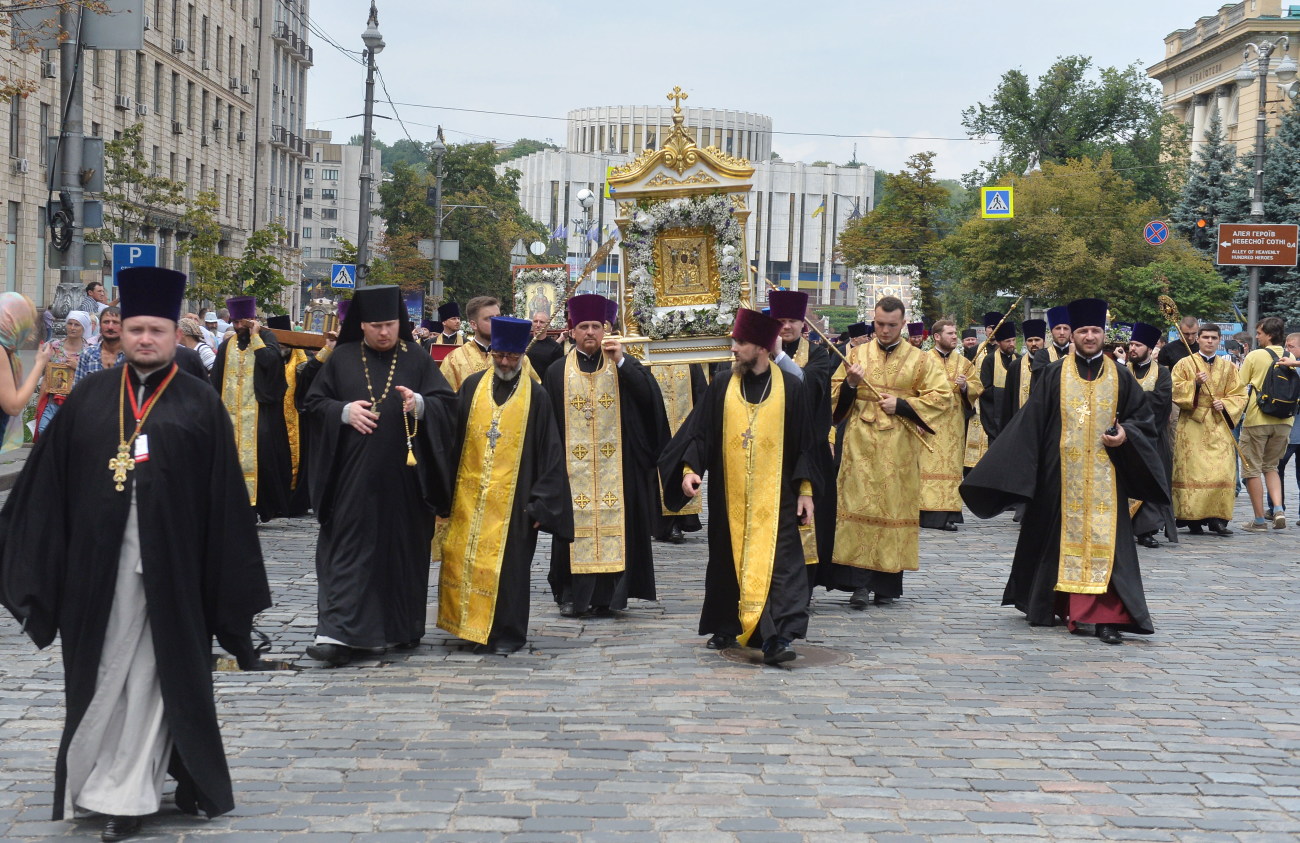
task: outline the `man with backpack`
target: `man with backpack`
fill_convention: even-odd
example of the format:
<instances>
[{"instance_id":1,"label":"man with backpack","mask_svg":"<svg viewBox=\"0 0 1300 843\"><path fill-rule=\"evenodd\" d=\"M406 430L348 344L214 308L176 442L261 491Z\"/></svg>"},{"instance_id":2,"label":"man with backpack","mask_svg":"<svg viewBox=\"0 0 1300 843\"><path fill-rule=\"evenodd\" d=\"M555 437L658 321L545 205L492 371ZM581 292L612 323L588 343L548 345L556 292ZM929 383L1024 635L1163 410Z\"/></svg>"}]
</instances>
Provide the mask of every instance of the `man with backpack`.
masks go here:
<instances>
[{"instance_id":1,"label":"man with backpack","mask_svg":"<svg viewBox=\"0 0 1300 843\"><path fill-rule=\"evenodd\" d=\"M1249 493L1254 514L1253 522L1242 526L1246 532L1266 532L1269 528L1264 509L1264 485L1273 501L1281 501L1281 479L1278 469L1278 462L1286 452L1300 393L1300 371L1285 365L1278 365L1279 360L1289 355L1282 346L1286 323L1281 318L1269 316L1259 321L1256 333L1258 348L1245 356L1239 375L1249 392L1246 413L1241 431L1242 477ZM1274 509L1272 527L1277 530L1286 528L1285 509L1279 504Z\"/></svg>"}]
</instances>

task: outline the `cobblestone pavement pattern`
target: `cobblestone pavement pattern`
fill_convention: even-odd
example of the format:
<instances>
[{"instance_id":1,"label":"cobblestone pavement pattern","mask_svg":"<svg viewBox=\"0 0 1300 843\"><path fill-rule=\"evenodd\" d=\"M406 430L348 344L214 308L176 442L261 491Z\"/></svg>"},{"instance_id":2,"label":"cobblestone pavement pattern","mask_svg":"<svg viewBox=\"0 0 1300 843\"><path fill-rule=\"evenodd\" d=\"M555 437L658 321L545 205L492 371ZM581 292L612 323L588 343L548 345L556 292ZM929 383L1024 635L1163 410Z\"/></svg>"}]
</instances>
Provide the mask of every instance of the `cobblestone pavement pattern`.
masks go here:
<instances>
[{"instance_id":1,"label":"cobblestone pavement pattern","mask_svg":"<svg viewBox=\"0 0 1300 843\"><path fill-rule=\"evenodd\" d=\"M656 545L661 603L637 605L616 620L561 620L545 589L546 544L535 559L531 650L508 657L474 655L433 627L417 652L384 654L344 669L323 669L302 656L314 625L313 520L280 521L261 528L276 606L257 622L299 671L218 674L216 691L239 807L212 822L182 816L167 798L142 839L270 841L306 837L319 841L737 841L1178 840L1294 840L1300 837L1300 644L1296 629L1300 531L1182 539L1182 545L1141 552L1157 634L1112 647L1055 629L1029 629L1016 611L998 606L1017 532L1008 515L949 534L923 530L921 572L908 575L904 600L851 612L843 595L817 594L809 643L853 656L842 664L764 668L725 661L694 634L702 594L705 542L699 533L680 546ZM59 651L36 652L7 615L0 625L0 838L10 841L65 837L97 840L99 823L49 822L53 764L63 715Z\"/></svg>"}]
</instances>

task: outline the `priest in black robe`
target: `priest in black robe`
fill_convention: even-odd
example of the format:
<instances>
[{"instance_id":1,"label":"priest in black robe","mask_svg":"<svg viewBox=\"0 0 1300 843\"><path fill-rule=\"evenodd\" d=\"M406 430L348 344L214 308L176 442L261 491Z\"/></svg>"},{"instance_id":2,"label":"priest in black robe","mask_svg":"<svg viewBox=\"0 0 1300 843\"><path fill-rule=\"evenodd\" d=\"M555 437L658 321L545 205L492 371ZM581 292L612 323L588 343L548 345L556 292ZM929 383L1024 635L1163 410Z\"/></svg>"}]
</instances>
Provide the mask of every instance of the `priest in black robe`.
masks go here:
<instances>
[{"instance_id":1,"label":"priest in black robe","mask_svg":"<svg viewBox=\"0 0 1300 843\"><path fill-rule=\"evenodd\" d=\"M549 336L550 314L544 311L536 311L532 316L533 339L527 350L527 356L533 369L539 378L544 378L546 372L552 364L564 357L564 351L559 342Z\"/></svg>"},{"instance_id":2,"label":"priest in black robe","mask_svg":"<svg viewBox=\"0 0 1300 843\"><path fill-rule=\"evenodd\" d=\"M666 506L677 510L699 492L703 474L709 474L709 553L699 634L710 635L708 648L723 649L761 641L765 663L775 665L797 658L791 642L807 637L809 584L799 526L815 517L814 490L822 480L815 467L813 426L809 421L805 381L769 363L769 351L779 343L780 323L758 312L741 309L732 330L735 368L715 377L707 392L664 452L659 463Z\"/></svg>"},{"instance_id":3,"label":"priest in black robe","mask_svg":"<svg viewBox=\"0 0 1300 843\"><path fill-rule=\"evenodd\" d=\"M690 364L669 364L653 367L651 371L657 382L664 401L665 417L668 427L660 432L661 441L668 442L674 434L673 425L679 429L709 387L704 364L694 363ZM656 522L653 537L656 542L681 543L685 541L685 532L700 532L704 528L699 515L699 506L687 513L669 511L663 504L661 492L657 489L659 509L656 513ZM687 383L679 384L673 381L680 375L684 375Z\"/></svg>"},{"instance_id":4,"label":"priest in black robe","mask_svg":"<svg viewBox=\"0 0 1300 843\"><path fill-rule=\"evenodd\" d=\"M439 305L437 322L441 326L434 338L434 344L443 345L454 345L458 346L464 343L464 339L461 333L461 325L462 319L460 307L457 302L451 301Z\"/></svg>"},{"instance_id":5,"label":"priest in black robe","mask_svg":"<svg viewBox=\"0 0 1300 843\"><path fill-rule=\"evenodd\" d=\"M573 541L573 521L564 455L549 397L541 386L522 373L532 322L510 317L492 317L491 368L471 375L461 388L452 465L457 466L451 516L440 567L438 627L476 644L476 651L504 655L516 652L526 644L530 601L530 569L540 529L550 533L557 544Z\"/></svg>"},{"instance_id":6,"label":"priest in black robe","mask_svg":"<svg viewBox=\"0 0 1300 843\"><path fill-rule=\"evenodd\" d=\"M256 321L256 300L251 297L237 297L226 300L236 334L223 342L217 351L212 373L212 380L231 416L250 498L261 522L289 515L292 481L292 468L284 406L287 384L280 345L273 332Z\"/></svg>"},{"instance_id":7,"label":"priest in black robe","mask_svg":"<svg viewBox=\"0 0 1300 843\"><path fill-rule=\"evenodd\" d=\"M1172 477L1172 445L1169 422L1173 406L1173 387L1171 371L1157 362L1155 348L1162 334L1160 329L1147 323L1137 322L1133 326L1128 349L1127 366L1143 390L1153 415L1158 435L1158 447L1165 473L1166 490L1172 495L1169 485ZM1162 530L1170 543L1178 543L1176 522L1171 503L1143 502L1133 517L1133 526L1138 543L1150 549L1161 546L1155 535Z\"/></svg>"},{"instance_id":8,"label":"priest in black robe","mask_svg":"<svg viewBox=\"0 0 1300 843\"><path fill-rule=\"evenodd\" d=\"M1019 357L1015 351L1017 328L1015 321L1006 317L993 333L993 344L987 350L980 364L980 378L983 390L979 398L980 422L990 444L997 438L1004 422L1005 404L1004 392L1006 387L1008 373L1019 363Z\"/></svg>"},{"instance_id":9,"label":"priest in black robe","mask_svg":"<svg viewBox=\"0 0 1300 843\"><path fill-rule=\"evenodd\" d=\"M812 455L813 467L819 477L831 477L834 473L834 460L829 440L832 423L830 388L831 377L840 362L840 355L835 355L824 345L810 342L801 336L807 324L808 294L800 291L771 290L769 294L770 315L782 322L780 350L803 370L803 399L806 403L814 444ZM814 523L811 528L815 534L815 543L804 548L810 592L817 580L818 563L830 562L834 547L836 508L837 504L835 484L824 482L816 486Z\"/></svg>"},{"instance_id":10,"label":"priest in black robe","mask_svg":"<svg viewBox=\"0 0 1300 843\"><path fill-rule=\"evenodd\" d=\"M613 611L625 609L630 598L656 600L651 533L658 499L655 468L667 428L661 392L649 369L625 352L620 341L606 335L614 303L599 295L587 294L568 299L568 319L575 342L574 350L549 368L543 384L555 410L558 431L564 445L571 489L575 531L575 543L554 542L548 580L562 617L609 616ZM613 467L596 459L617 463L622 493L602 485ZM622 518L611 518L605 512L622 510ZM615 380L618 397L615 402L612 392Z\"/></svg>"},{"instance_id":11,"label":"priest in black robe","mask_svg":"<svg viewBox=\"0 0 1300 843\"><path fill-rule=\"evenodd\" d=\"M398 286L383 286L358 289L343 323L336 348L316 375L303 405L313 424L310 475L312 506L321 525L317 543L318 619L315 643L306 650L311 657L338 667L351 661L354 650L417 646L424 634L434 517L450 509L448 446L456 399L431 358L414 342Z\"/></svg>"},{"instance_id":12,"label":"priest in black robe","mask_svg":"<svg viewBox=\"0 0 1300 843\"><path fill-rule=\"evenodd\" d=\"M61 638L67 718L56 761L53 819L82 808L108 815L103 839L122 839L139 832L144 816L159 810L165 772L177 779L176 804L183 812L214 817L234 808L231 782L220 734L212 680L212 637L247 670L258 662L251 638L253 617L271 604L253 512L249 506L229 417L211 385L179 370L174 361L185 275L150 266L120 271L118 281L123 319L122 346L128 364L84 377L37 443L0 515L0 598L39 648Z\"/></svg>"},{"instance_id":13,"label":"priest in black robe","mask_svg":"<svg viewBox=\"0 0 1300 843\"><path fill-rule=\"evenodd\" d=\"M1061 617L1072 631L1081 631L1081 624L1094 625L1097 636L1105 643L1121 644L1123 631L1150 635L1153 628L1145 597L1129 513L1128 500L1168 501L1153 417L1142 389L1126 368L1117 365L1103 354L1106 303L1093 298L1070 303L1074 350L1071 356L1048 366L1025 407L1015 416L960 487L963 500L977 517L990 518L1016 502L1027 505L1002 603L1020 609L1032 626L1051 626ZM1068 433L1071 440L1078 464L1062 464L1062 437ZM1100 447L1113 470L1113 488L1106 488L1105 464L1096 464ZM1075 409L1063 420L1061 406L1063 389ZM1062 499L1080 507L1063 520ZM1083 400L1094 381L1095 405ZM1103 558L1099 553L1108 547L1114 549ZM1113 405L1106 401L1113 388Z\"/></svg>"},{"instance_id":14,"label":"priest in black robe","mask_svg":"<svg viewBox=\"0 0 1300 843\"><path fill-rule=\"evenodd\" d=\"M1045 337L1047 333L1047 321L1040 319L1029 319L1022 322L1021 327L1024 343L1024 351L1015 364L1008 370L1002 396L1003 402L999 422L1001 426L1005 426L1026 401L1033 384L1033 376L1032 367L1035 356L1045 348Z\"/></svg>"},{"instance_id":15,"label":"priest in black robe","mask_svg":"<svg viewBox=\"0 0 1300 843\"><path fill-rule=\"evenodd\" d=\"M1048 308L1045 320L1051 337L1031 357L1031 376L1035 385L1037 380L1039 371L1052 363L1069 355L1072 338L1072 329L1069 323L1069 310L1067 306L1061 305Z\"/></svg>"}]
</instances>

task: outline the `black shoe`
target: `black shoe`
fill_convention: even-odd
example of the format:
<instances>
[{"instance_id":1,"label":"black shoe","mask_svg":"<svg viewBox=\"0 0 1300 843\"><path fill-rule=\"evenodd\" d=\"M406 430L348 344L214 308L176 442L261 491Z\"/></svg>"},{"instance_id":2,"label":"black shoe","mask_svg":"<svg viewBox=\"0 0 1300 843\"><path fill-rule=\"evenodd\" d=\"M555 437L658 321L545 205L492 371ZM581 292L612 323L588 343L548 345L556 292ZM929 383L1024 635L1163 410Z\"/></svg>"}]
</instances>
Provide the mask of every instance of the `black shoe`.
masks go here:
<instances>
[{"instance_id":1,"label":"black shoe","mask_svg":"<svg viewBox=\"0 0 1300 843\"><path fill-rule=\"evenodd\" d=\"M1120 632L1117 626L1112 624L1099 624L1096 629L1096 634L1100 641L1107 644L1114 645L1122 644L1123 640Z\"/></svg>"},{"instance_id":2,"label":"black shoe","mask_svg":"<svg viewBox=\"0 0 1300 843\"><path fill-rule=\"evenodd\" d=\"M193 816L200 816L200 810L197 803L197 790L193 783L187 780L182 780L177 782L177 786L174 796L174 801L177 809L186 814Z\"/></svg>"},{"instance_id":3,"label":"black shoe","mask_svg":"<svg viewBox=\"0 0 1300 843\"><path fill-rule=\"evenodd\" d=\"M1188 524L1189 535L1204 535L1204 529L1200 523Z\"/></svg>"},{"instance_id":4,"label":"black shoe","mask_svg":"<svg viewBox=\"0 0 1300 843\"><path fill-rule=\"evenodd\" d=\"M1148 534L1148 535L1141 536L1137 539L1137 543L1144 547L1151 548L1159 548L1161 545L1159 541L1152 535Z\"/></svg>"},{"instance_id":5,"label":"black shoe","mask_svg":"<svg viewBox=\"0 0 1300 843\"><path fill-rule=\"evenodd\" d=\"M956 523L950 522L945 522L940 529L944 531L954 532L958 532L958 527Z\"/></svg>"},{"instance_id":6,"label":"black shoe","mask_svg":"<svg viewBox=\"0 0 1300 843\"><path fill-rule=\"evenodd\" d=\"M343 645L327 643L309 645L305 652L310 658L325 662L334 667L344 666L351 662L352 654L351 648Z\"/></svg>"},{"instance_id":7,"label":"black shoe","mask_svg":"<svg viewBox=\"0 0 1300 843\"><path fill-rule=\"evenodd\" d=\"M684 534L679 525L674 524L669 537L670 542L679 544L684 542Z\"/></svg>"},{"instance_id":8,"label":"black shoe","mask_svg":"<svg viewBox=\"0 0 1300 843\"><path fill-rule=\"evenodd\" d=\"M708 649L721 651L733 648L739 645L736 636L731 636L720 634L715 634L707 641L706 646Z\"/></svg>"},{"instance_id":9,"label":"black shoe","mask_svg":"<svg viewBox=\"0 0 1300 843\"><path fill-rule=\"evenodd\" d=\"M567 602L559 604L559 613L561 617L568 618L577 618L578 615L572 602Z\"/></svg>"},{"instance_id":10,"label":"black shoe","mask_svg":"<svg viewBox=\"0 0 1300 843\"><path fill-rule=\"evenodd\" d=\"M851 608L859 610L866 609L869 603L869 588L860 588L853 591L849 599L848 604Z\"/></svg>"},{"instance_id":11,"label":"black shoe","mask_svg":"<svg viewBox=\"0 0 1300 843\"><path fill-rule=\"evenodd\" d=\"M415 650L421 643L421 638L416 638L411 640L397 644L395 648L399 650Z\"/></svg>"},{"instance_id":12,"label":"black shoe","mask_svg":"<svg viewBox=\"0 0 1300 843\"><path fill-rule=\"evenodd\" d=\"M614 616L614 613L609 606L592 606L588 614L593 617L602 618L610 618Z\"/></svg>"},{"instance_id":13,"label":"black shoe","mask_svg":"<svg viewBox=\"0 0 1300 843\"><path fill-rule=\"evenodd\" d=\"M896 598L883 596L879 594L876 594L873 601L877 605L888 605L894 603Z\"/></svg>"},{"instance_id":14,"label":"black shoe","mask_svg":"<svg viewBox=\"0 0 1300 843\"><path fill-rule=\"evenodd\" d=\"M774 637L763 643L764 663L768 665L776 665L794 660L798 656L790 646L790 642L782 638Z\"/></svg>"},{"instance_id":15,"label":"black shoe","mask_svg":"<svg viewBox=\"0 0 1300 843\"><path fill-rule=\"evenodd\" d=\"M110 816L101 835L101 841L115 841L127 839L136 835L141 831L143 824L143 816Z\"/></svg>"},{"instance_id":16,"label":"black shoe","mask_svg":"<svg viewBox=\"0 0 1300 843\"><path fill-rule=\"evenodd\" d=\"M1216 535L1223 537L1233 536L1234 531L1230 529L1224 521L1216 519L1210 522L1210 531Z\"/></svg>"}]
</instances>

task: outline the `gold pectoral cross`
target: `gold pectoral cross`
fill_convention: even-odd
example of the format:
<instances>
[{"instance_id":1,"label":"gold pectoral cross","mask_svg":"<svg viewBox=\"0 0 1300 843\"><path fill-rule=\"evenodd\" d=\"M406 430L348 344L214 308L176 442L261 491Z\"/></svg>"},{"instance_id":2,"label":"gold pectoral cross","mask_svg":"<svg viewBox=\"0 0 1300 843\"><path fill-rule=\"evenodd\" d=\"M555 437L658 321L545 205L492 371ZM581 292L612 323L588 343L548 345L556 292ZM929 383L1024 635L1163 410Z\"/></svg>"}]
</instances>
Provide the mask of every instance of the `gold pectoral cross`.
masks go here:
<instances>
[{"instance_id":1,"label":"gold pectoral cross","mask_svg":"<svg viewBox=\"0 0 1300 843\"><path fill-rule=\"evenodd\" d=\"M128 443L122 441L119 445L116 456L109 461L108 468L113 471L113 478L116 491L120 492L124 490L124 485L128 472L134 469L135 461L130 455L130 447Z\"/></svg>"}]
</instances>

